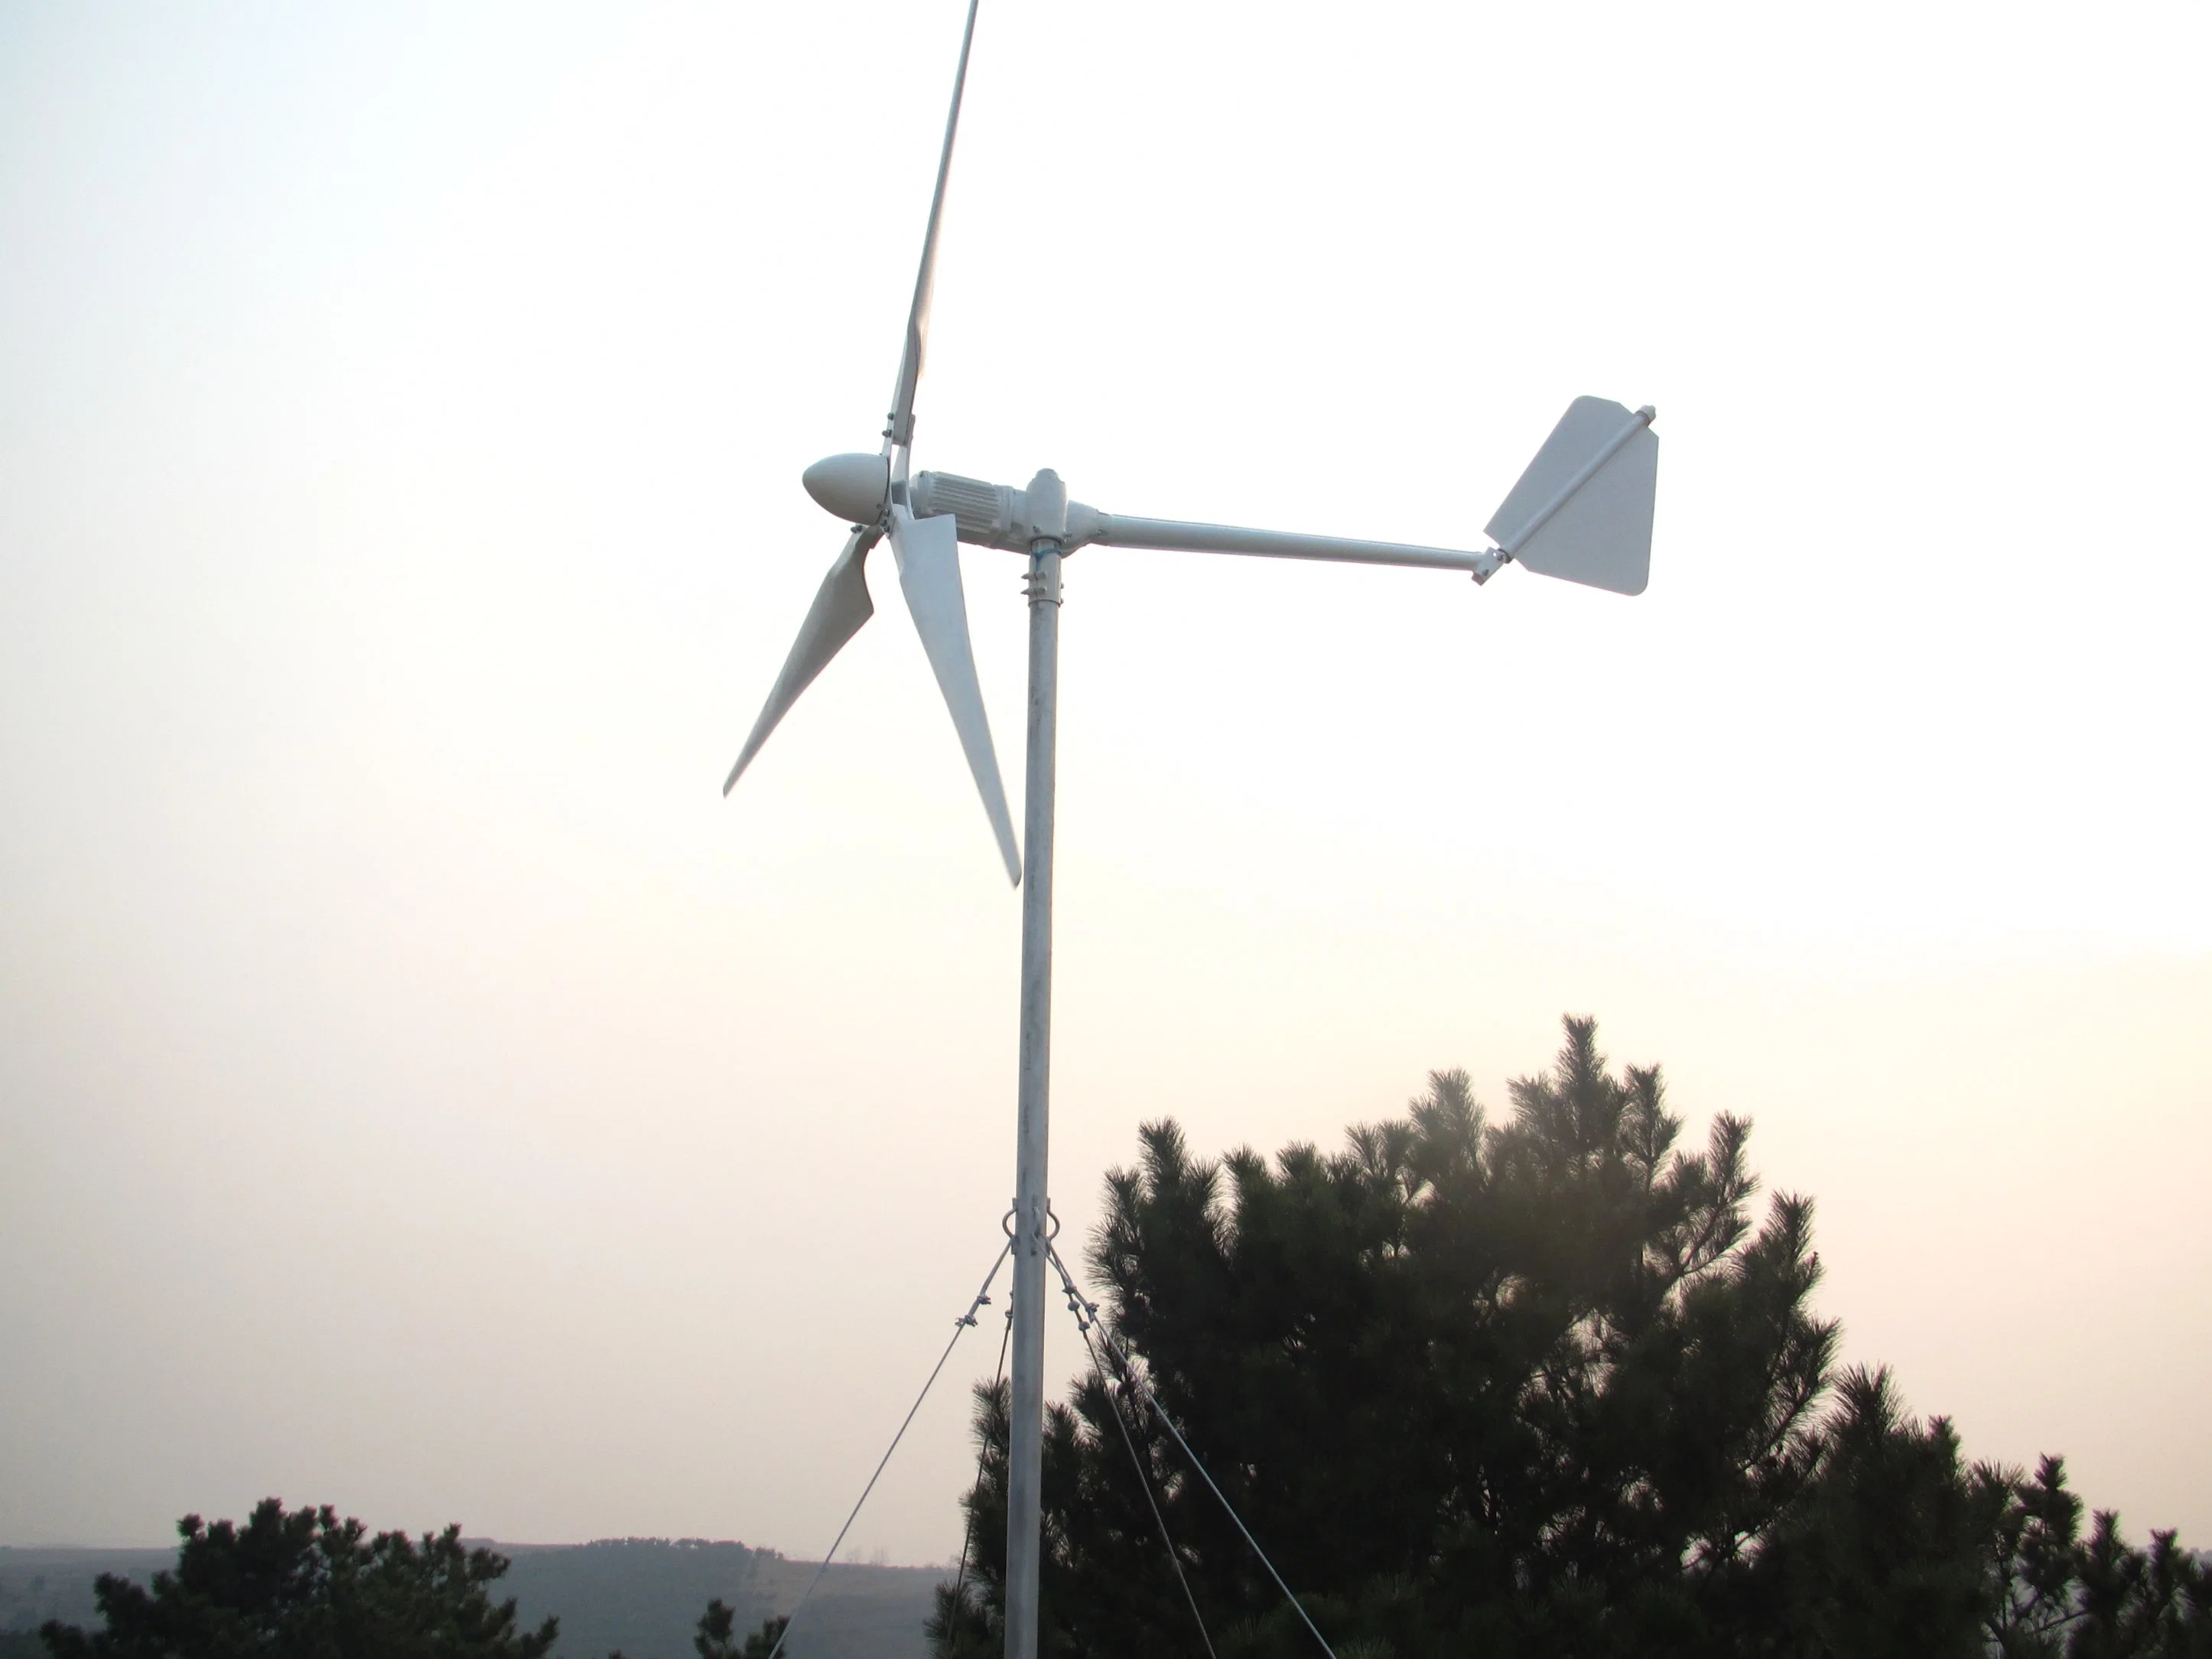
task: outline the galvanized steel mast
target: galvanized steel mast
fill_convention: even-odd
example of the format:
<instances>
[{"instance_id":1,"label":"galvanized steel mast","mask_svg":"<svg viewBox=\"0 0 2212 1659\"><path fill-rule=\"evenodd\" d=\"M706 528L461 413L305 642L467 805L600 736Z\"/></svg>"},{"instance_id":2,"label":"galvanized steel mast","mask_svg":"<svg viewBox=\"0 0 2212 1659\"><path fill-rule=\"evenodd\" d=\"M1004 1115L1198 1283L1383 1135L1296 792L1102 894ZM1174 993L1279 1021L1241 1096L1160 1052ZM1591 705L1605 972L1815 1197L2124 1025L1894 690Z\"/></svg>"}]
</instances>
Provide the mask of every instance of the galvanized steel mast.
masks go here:
<instances>
[{"instance_id":1,"label":"galvanized steel mast","mask_svg":"<svg viewBox=\"0 0 2212 1659\"><path fill-rule=\"evenodd\" d=\"M1035 534L1025 592L1030 611L1016 1183L1012 1222L1013 1270L1005 1651L1006 1659L1037 1659L1042 1528L1041 1478L1047 1251L1051 1224L1048 1182L1058 623L1066 495L1057 477L1048 470L1033 479L1028 492Z\"/></svg>"}]
</instances>

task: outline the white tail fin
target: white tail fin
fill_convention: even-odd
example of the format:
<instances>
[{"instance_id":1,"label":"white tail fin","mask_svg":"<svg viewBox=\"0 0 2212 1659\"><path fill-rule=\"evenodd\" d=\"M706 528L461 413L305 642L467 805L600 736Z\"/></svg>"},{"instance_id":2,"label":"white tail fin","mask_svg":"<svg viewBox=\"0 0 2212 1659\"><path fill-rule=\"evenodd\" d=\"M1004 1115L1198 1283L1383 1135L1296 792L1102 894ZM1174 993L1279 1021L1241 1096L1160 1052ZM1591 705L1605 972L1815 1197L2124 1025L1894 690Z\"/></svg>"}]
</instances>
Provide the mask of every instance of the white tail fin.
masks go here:
<instances>
[{"instance_id":1,"label":"white tail fin","mask_svg":"<svg viewBox=\"0 0 2212 1659\"><path fill-rule=\"evenodd\" d=\"M1631 596L1644 592L1648 581L1655 501L1658 439L1650 428L1654 411L1648 408L1632 413L1619 403L1586 396L1574 401L1486 527L1487 533L1507 552L1532 571Z\"/></svg>"}]
</instances>

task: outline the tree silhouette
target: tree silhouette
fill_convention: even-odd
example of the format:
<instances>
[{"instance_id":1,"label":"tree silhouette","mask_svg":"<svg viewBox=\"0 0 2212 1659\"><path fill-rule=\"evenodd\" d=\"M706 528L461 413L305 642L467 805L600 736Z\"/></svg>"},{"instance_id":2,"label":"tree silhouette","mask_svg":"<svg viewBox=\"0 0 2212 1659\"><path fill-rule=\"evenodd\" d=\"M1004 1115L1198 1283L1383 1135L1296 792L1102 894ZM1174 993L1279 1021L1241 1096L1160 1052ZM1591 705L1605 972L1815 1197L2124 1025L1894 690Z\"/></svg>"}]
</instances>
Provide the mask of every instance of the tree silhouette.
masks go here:
<instances>
[{"instance_id":1,"label":"tree silhouette","mask_svg":"<svg viewBox=\"0 0 2212 1659\"><path fill-rule=\"evenodd\" d=\"M463 1546L458 1525L415 1540L397 1531L369 1536L358 1520L341 1521L329 1506L287 1513L278 1499L258 1504L244 1528L185 1516L177 1568L156 1575L149 1589L111 1574L96 1581L96 1602L106 1628L91 1633L55 1621L43 1626L40 1635L55 1659L540 1659L554 1646L558 1621L549 1618L534 1633L517 1631L515 1601L493 1604L487 1589L507 1570L507 1560L489 1550Z\"/></svg>"},{"instance_id":2,"label":"tree silhouette","mask_svg":"<svg viewBox=\"0 0 2212 1659\"><path fill-rule=\"evenodd\" d=\"M2212 1636L2203 1569L2163 1535L2148 1553L2127 1550L2107 1516L2085 1541L2055 1461L2034 1480L1964 1463L1950 1424L1908 1418L1887 1372L1833 1372L1837 1328L1809 1307L1820 1275L1809 1199L1777 1194L1753 1225L1747 1124L1725 1115L1688 1152L1656 1068L1608 1072L1590 1019L1571 1019L1553 1068L1513 1084L1511 1118L1489 1123L1462 1073L1437 1073L1403 1118L1354 1128L1338 1155L1303 1145L1199 1162L1171 1121L1146 1127L1139 1166L1109 1175L1107 1215L1089 1253L1109 1328L1340 1656L1859 1656L2203 1654ZM1317 1654L1312 1638L1139 1395L1091 1376L1049 1413L1045 1447L1042 1647L1051 1656L1204 1653L1127 1443L1152 1488L1221 1659ZM942 1589L930 1632L938 1654L994 1654L1002 1631L1006 1411L1004 1389L977 1391L981 1477L968 1498L979 1577L970 1592Z\"/></svg>"},{"instance_id":3,"label":"tree silhouette","mask_svg":"<svg viewBox=\"0 0 2212 1659\"><path fill-rule=\"evenodd\" d=\"M766 1619L758 1631L740 1640L734 1636L736 1613L718 1598L711 1600L700 1620L693 1644L700 1659L768 1659L790 1622L787 1617L775 1616Z\"/></svg>"}]
</instances>

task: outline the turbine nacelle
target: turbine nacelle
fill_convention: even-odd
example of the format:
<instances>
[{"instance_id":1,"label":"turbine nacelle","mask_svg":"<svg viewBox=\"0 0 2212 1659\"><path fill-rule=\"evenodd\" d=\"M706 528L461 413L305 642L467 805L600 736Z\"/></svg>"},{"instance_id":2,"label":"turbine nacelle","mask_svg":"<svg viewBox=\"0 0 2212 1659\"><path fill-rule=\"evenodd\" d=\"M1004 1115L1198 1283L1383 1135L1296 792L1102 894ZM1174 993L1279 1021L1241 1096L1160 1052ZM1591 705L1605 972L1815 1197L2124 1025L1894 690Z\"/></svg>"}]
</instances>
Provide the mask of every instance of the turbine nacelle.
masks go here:
<instances>
[{"instance_id":1,"label":"turbine nacelle","mask_svg":"<svg viewBox=\"0 0 2212 1659\"><path fill-rule=\"evenodd\" d=\"M1026 553L1041 536L1051 536L1069 550L1099 538L1108 516L1080 503L1066 502L1065 524L1057 517L1065 493L1048 487L1034 508L1030 497L1039 487L1037 479L1026 489L946 473L923 471L907 485L905 500L916 520L951 515L958 526L958 539L973 544ZM829 514L848 525L868 526L884 523L891 496L888 457L853 452L826 457L806 468L801 480L809 496Z\"/></svg>"}]
</instances>

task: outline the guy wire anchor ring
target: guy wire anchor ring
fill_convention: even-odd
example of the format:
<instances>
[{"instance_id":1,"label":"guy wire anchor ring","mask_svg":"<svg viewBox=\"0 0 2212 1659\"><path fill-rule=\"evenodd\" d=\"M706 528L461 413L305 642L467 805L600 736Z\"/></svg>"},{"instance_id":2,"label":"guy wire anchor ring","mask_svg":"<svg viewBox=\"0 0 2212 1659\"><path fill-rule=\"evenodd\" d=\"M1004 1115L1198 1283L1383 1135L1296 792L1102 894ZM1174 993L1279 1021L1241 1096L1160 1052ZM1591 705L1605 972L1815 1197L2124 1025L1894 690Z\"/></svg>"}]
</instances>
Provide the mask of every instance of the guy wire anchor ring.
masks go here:
<instances>
[{"instance_id":1,"label":"guy wire anchor ring","mask_svg":"<svg viewBox=\"0 0 2212 1659\"><path fill-rule=\"evenodd\" d=\"M1048 1249L1060 1234L1061 1222L1048 1202L1047 1218L1050 1227L1044 1237ZM1002 1230L1010 1241L1015 1237L1014 1223L1018 1212L1018 1206L1010 1208L1002 1217Z\"/></svg>"}]
</instances>

